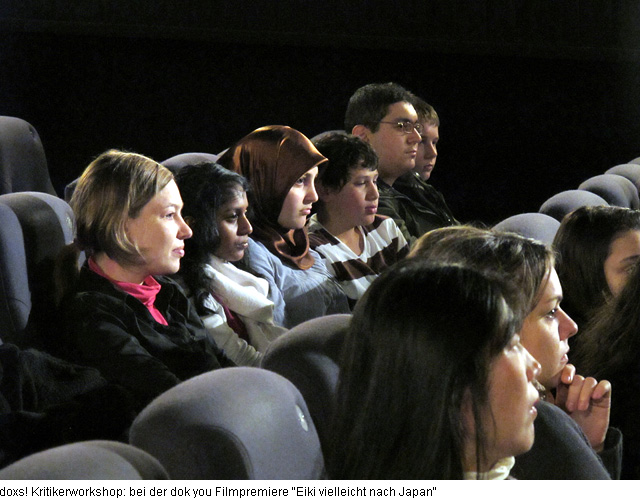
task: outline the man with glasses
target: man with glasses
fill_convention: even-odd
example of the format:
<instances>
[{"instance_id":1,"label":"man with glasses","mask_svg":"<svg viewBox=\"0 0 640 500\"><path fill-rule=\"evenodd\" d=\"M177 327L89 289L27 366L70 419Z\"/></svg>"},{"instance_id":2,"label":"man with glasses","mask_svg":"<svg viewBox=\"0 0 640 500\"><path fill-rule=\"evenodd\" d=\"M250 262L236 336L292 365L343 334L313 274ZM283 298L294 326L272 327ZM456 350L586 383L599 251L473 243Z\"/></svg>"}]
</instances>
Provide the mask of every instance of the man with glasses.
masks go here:
<instances>
[{"instance_id":1,"label":"man with glasses","mask_svg":"<svg viewBox=\"0 0 640 500\"><path fill-rule=\"evenodd\" d=\"M413 104L414 95L399 85L394 83L365 85L357 90L350 98L345 117L345 130L361 138L371 145L379 157L379 176L377 184L380 196L378 206L378 213L392 217L410 243L429 230L455 223L446 221L430 207L421 204L396 190L393 186L397 179L414 170L419 145L422 140L421 132L422 128Z\"/></svg>"}]
</instances>

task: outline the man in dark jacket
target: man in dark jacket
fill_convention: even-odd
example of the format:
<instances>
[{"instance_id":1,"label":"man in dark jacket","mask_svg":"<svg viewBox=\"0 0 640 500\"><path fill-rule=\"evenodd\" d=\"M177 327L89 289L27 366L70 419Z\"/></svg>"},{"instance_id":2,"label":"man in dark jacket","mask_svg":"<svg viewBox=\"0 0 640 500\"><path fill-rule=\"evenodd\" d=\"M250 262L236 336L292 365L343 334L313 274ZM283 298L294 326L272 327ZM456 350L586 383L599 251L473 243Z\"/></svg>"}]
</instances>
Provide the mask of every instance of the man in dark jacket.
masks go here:
<instances>
[{"instance_id":1,"label":"man in dark jacket","mask_svg":"<svg viewBox=\"0 0 640 500\"><path fill-rule=\"evenodd\" d=\"M398 225L406 239L411 243L427 231L440 227L457 224L440 193L426 183L419 184L412 177L420 145L423 140L423 126L414 106L415 96L402 87L394 83L365 85L356 91L350 99L345 116L345 130L369 142L379 157L379 177L378 182L379 198L378 213L392 217ZM407 187L407 192L400 192L395 185Z\"/></svg>"}]
</instances>

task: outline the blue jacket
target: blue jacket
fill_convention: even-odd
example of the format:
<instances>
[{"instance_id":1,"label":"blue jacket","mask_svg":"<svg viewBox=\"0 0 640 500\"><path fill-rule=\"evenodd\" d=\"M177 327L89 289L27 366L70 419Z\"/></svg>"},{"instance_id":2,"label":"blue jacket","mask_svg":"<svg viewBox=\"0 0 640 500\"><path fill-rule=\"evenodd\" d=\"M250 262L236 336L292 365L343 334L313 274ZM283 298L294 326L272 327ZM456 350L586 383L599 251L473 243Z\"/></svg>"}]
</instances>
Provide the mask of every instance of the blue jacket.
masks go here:
<instances>
[{"instance_id":1,"label":"blue jacket","mask_svg":"<svg viewBox=\"0 0 640 500\"><path fill-rule=\"evenodd\" d=\"M275 304L274 317L275 323L286 328L291 328L307 320L325 315L350 312L347 296L337 282L328 271L322 258L316 251L308 250L315 260L314 265L305 271L286 263L267 249L262 243L249 239L249 245L242 264L251 272L269 281L269 299Z\"/></svg>"}]
</instances>

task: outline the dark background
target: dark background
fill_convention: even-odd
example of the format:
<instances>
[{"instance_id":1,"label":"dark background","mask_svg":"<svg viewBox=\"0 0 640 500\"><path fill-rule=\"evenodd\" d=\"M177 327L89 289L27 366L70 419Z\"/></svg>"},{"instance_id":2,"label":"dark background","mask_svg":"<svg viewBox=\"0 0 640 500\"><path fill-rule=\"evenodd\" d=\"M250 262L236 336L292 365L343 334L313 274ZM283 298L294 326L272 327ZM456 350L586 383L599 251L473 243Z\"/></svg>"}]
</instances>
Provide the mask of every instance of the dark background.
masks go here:
<instances>
[{"instance_id":1,"label":"dark background","mask_svg":"<svg viewBox=\"0 0 640 500\"><path fill-rule=\"evenodd\" d=\"M41 135L55 188L60 192L98 154L111 147L137 151L160 161L179 153L197 151L217 153L253 129L266 124L287 124L310 136L325 130L341 128L347 100L355 89L366 83L396 81L429 101L441 115L439 159L431 182L443 192L459 220L492 223L519 212L536 211L545 199L615 165L640 157L640 1L428 1L322 1L306 0L234 1L0 0L0 115L18 116L32 123Z\"/></svg>"}]
</instances>

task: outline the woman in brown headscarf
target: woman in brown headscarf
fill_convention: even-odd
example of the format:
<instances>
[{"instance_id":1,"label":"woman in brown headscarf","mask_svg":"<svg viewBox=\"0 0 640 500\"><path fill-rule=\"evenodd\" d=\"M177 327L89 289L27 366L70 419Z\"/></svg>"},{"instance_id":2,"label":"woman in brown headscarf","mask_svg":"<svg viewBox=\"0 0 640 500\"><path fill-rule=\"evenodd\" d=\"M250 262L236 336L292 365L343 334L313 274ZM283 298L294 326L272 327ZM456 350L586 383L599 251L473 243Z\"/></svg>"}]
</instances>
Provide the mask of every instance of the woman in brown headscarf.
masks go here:
<instances>
[{"instance_id":1,"label":"woman in brown headscarf","mask_svg":"<svg viewBox=\"0 0 640 500\"><path fill-rule=\"evenodd\" d=\"M250 184L249 201L253 231L243 263L253 272L267 279L270 285L270 298L275 304L274 321L289 328L309 319L328 314L349 312L346 295L328 272L321 257L310 249L306 226L307 218L311 211L311 204L318 200L314 184L318 171L318 166L327 161L303 134L289 127L281 126L267 126L256 130L243 138L227 151L219 160L222 165L245 176Z\"/></svg>"}]
</instances>

